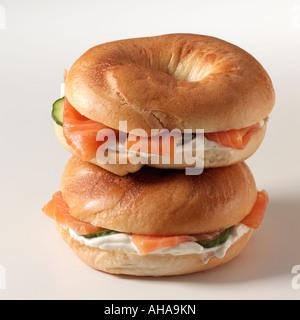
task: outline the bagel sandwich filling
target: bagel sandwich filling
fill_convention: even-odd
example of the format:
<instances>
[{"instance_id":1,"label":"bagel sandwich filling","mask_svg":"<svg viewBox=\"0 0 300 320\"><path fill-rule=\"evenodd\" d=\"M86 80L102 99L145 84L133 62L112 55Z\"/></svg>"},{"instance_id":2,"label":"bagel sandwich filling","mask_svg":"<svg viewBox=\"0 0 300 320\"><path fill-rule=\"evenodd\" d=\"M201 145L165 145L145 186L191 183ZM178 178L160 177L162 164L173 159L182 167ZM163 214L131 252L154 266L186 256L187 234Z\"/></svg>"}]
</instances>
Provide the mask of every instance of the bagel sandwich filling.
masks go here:
<instances>
[{"instance_id":1,"label":"bagel sandwich filling","mask_svg":"<svg viewBox=\"0 0 300 320\"><path fill-rule=\"evenodd\" d=\"M178 150L176 148L191 142L191 139L185 140L183 134L180 134L172 140L167 136L162 135L157 140L157 136L145 137L137 137L132 140L129 134L121 135L119 131L96 121L90 119L79 113L70 103L66 97L62 97L53 104L52 117L57 125L62 127L64 137L67 143L83 161L89 161L95 158L98 150L103 144L107 142L107 128L116 140L117 145L116 149L120 152L134 152L146 155L155 154L161 156L167 156L172 163ZM204 132L204 150L210 150L226 149L231 150L244 150L247 146L253 134L265 126L268 118L267 118L248 127L240 129L236 129L218 132ZM194 133L192 139L196 138ZM170 144L166 148L166 143ZM100 136L103 132L103 137Z\"/></svg>"},{"instance_id":2,"label":"bagel sandwich filling","mask_svg":"<svg viewBox=\"0 0 300 320\"><path fill-rule=\"evenodd\" d=\"M225 229L206 233L187 235L163 236L156 236L135 234L112 230L108 230L77 219L71 215L67 203L65 202L61 191L55 193L49 203L43 208L43 212L49 217L68 231L73 239L87 246L98 248L104 250L114 250L119 251L134 252L139 255L158 254L183 255L190 254L200 254L206 257L205 264L213 257L223 258L230 247L234 243L251 229L257 229L262 222L269 199L267 192L263 190L258 192L256 203L251 211L240 223Z\"/></svg>"}]
</instances>

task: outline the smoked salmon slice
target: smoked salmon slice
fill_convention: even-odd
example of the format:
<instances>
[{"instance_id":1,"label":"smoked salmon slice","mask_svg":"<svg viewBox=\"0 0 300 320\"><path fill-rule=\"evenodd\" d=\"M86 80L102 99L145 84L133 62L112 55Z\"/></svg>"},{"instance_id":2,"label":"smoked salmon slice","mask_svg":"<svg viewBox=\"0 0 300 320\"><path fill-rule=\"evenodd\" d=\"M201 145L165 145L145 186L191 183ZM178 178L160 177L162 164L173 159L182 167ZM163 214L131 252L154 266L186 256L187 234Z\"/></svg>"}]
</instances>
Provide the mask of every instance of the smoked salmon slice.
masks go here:
<instances>
[{"instance_id":1,"label":"smoked salmon slice","mask_svg":"<svg viewBox=\"0 0 300 320\"><path fill-rule=\"evenodd\" d=\"M143 255L167 247L174 247L182 243L187 242L199 241L200 242L210 241L219 237L225 230L215 232L207 233L196 235L170 236L157 236L139 235L135 234L131 236L131 240L134 244L138 250L140 255Z\"/></svg>"},{"instance_id":2,"label":"smoked salmon slice","mask_svg":"<svg viewBox=\"0 0 300 320\"><path fill-rule=\"evenodd\" d=\"M264 217L265 212L269 201L269 197L267 192L264 190L260 192L258 192L257 200L251 212L248 216L245 217L243 221L241 221L241 224L244 224L249 227L253 229L257 229L261 223Z\"/></svg>"},{"instance_id":3,"label":"smoked salmon slice","mask_svg":"<svg viewBox=\"0 0 300 320\"><path fill-rule=\"evenodd\" d=\"M173 134L168 131L168 132L155 136L147 137L142 137L134 136L129 134L125 144L125 149L129 151L133 151L138 152L149 154L154 154L167 157L173 162L175 157L175 149L177 144L182 138L182 134L180 133Z\"/></svg>"},{"instance_id":4,"label":"smoked salmon slice","mask_svg":"<svg viewBox=\"0 0 300 320\"><path fill-rule=\"evenodd\" d=\"M245 128L237 130L232 130L219 132L209 133L205 133L205 136L208 140L213 141L217 143L222 146L231 148L239 150L244 150L247 145L248 144L253 133L260 127L260 123L258 121L258 123L252 126Z\"/></svg>"},{"instance_id":5,"label":"smoked salmon slice","mask_svg":"<svg viewBox=\"0 0 300 320\"><path fill-rule=\"evenodd\" d=\"M193 238L189 236L167 236L163 237L157 236L153 236L137 235L135 234L131 236L131 240L138 250L140 255L143 255L160 249L166 247L173 247L185 242L189 241L193 241Z\"/></svg>"},{"instance_id":6,"label":"smoked salmon slice","mask_svg":"<svg viewBox=\"0 0 300 320\"><path fill-rule=\"evenodd\" d=\"M91 223L83 222L75 218L70 214L68 205L64 200L61 191L54 193L51 201L45 206L42 210L45 214L59 224L63 226L68 227L72 229L77 233L81 235L94 234L106 230L102 228L94 226Z\"/></svg>"},{"instance_id":7,"label":"smoked salmon slice","mask_svg":"<svg viewBox=\"0 0 300 320\"><path fill-rule=\"evenodd\" d=\"M67 142L80 157L84 161L88 161L96 157L97 150L101 145L107 141L107 137L105 141L97 141L97 136L99 131L103 129L111 129L113 134L118 134L118 131L110 128L98 122L91 120L84 116L79 113L69 102L65 97L64 113L63 118L63 130L64 136Z\"/></svg>"},{"instance_id":8,"label":"smoked salmon slice","mask_svg":"<svg viewBox=\"0 0 300 320\"><path fill-rule=\"evenodd\" d=\"M67 98L65 98L63 121L63 130L64 136L67 142L80 157L84 161L88 161L96 157L98 148L109 139L106 132L104 139L99 139L99 131L103 129L110 129L114 139L118 140L119 136L118 130L110 128L101 123L92 120L80 114L69 102ZM175 150L177 143L183 138L181 133L174 134L168 132L155 136L149 137L138 137L129 134L125 144L125 150L150 154L154 154L167 157L174 162L175 154ZM232 130L221 132L205 133L205 137L209 140L217 143L222 146L242 150L246 147L253 133L260 127L260 122L250 127L237 130ZM97 135L98 139L103 141L97 141Z\"/></svg>"}]
</instances>

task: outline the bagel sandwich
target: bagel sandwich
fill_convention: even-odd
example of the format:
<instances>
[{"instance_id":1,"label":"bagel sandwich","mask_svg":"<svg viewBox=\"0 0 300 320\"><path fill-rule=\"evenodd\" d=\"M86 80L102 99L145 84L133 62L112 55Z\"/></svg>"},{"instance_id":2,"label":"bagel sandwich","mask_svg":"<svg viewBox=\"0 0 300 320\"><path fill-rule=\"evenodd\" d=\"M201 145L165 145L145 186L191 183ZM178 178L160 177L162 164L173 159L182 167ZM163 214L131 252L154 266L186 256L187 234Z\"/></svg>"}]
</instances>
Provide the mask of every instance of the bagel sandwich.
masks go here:
<instances>
[{"instance_id":1,"label":"bagel sandwich","mask_svg":"<svg viewBox=\"0 0 300 320\"><path fill-rule=\"evenodd\" d=\"M182 169L196 165L186 161L182 154L185 148L192 148L196 153L197 149L195 141L197 130L203 130L203 168L210 168L228 166L245 160L255 153L263 141L266 131L268 118L275 102L275 94L271 79L259 62L251 55L235 45L214 37L192 34L170 34L160 36L130 39L105 43L90 49L79 58L65 74L63 97L54 103L52 112L56 135L64 148L84 161L88 161L121 176L140 170L144 165L168 169ZM157 132L171 132L176 129L177 136L170 140L170 136L162 134L160 138ZM99 148L108 152L110 156L100 158L96 155ZM107 143L111 134L116 142L111 145ZM184 131L190 131L190 136L184 140ZM163 153L161 145L167 145L167 151ZM180 161L174 162L174 155L179 156ZM126 127L119 125L126 121Z\"/></svg>"},{"instance_id":2,"label":"bagel sandwich","mask_svg":"<svg viewBox=\"0 0 300 320\"><path fill-rule=\"evenodd\" d=\"M60 235L82 261L94 269L113 274L120 274L138 276L164 276L188 274L214 268L232 260L244 250L253 233L259 226L263 218L268 201L268 194L264 191L258 191L251 171L244 162L223 168L207 169L202 175L186 176L182 170L159 170L146 166L138 172L121 177L88 162L83 161L74 155L67 164L61 182L61 190L55 193L51 201L43 208L43 212L55 221L57 230Z\"/></svg>"}]
</instances>

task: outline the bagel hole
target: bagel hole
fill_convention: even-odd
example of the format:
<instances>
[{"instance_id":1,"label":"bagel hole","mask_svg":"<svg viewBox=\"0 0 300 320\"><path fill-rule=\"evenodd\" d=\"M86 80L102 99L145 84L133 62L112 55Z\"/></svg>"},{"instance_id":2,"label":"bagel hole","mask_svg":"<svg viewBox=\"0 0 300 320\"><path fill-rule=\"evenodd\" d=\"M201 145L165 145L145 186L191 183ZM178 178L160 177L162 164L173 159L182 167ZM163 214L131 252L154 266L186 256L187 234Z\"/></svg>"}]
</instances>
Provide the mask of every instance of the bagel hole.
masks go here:
<instances>
[{"instance_id":1,"label":"bagel hole","mask_svg":"<svg viewBox=\"0 0 300 320\"><path fill-rule=\"evenodd\" d=\"M193 82L197 82L202 80L210 74L212 73L215 68L217 58L215 54L211 53L207 53L209 54L204 54L200 56L195 57L195 55L189 55L179 61L176 66L172 62L172 58L170 61L167 72L169 75L181 81Z\"/></svg>"},{"instance_id":2,"label":"bagel hole","mask_svg":"<svg viewBox=\"0 0 300 320\"><path fill-rule=\"evenodd\" d=\"M212 73L212 66L208 65L201 67L200 69L199 66L194 66L190 69L185 67L178 67L176 71L172 76L179 80L183 81L192 82L197 82L202 80L211 73Z\"/></svg>"}]
</instances>

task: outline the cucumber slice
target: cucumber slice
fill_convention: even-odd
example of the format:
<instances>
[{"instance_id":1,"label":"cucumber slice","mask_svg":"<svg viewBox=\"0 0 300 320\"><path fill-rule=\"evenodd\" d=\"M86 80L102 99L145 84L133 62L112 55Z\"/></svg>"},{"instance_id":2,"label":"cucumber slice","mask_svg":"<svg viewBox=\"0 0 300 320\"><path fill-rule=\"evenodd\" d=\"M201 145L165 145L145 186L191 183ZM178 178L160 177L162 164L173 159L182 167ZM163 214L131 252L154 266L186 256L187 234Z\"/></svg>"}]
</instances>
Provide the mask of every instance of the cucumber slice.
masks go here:
<instances>
[{"instance_id":1,"label":"cucumber slice","mask_svg":"<svg viewBox=\"0 0 300 320\"><path fill-rule=\"evenodd\" d=\"M108 230L104 230L106 231L102 231L94 234L82 235L81 236L85 238L90 239L98 237L107 236L105 235L115 234L119 232Z\"/></svg>"},{"instance_id":2,"label":"cucumber slice","mask_svg":"<svg viewBox=\"0 0 300 320\"><path fill-rule=\"evenodd\" d=\"M210 241L202 242L196 242L198 243L205 248L211 248L217 246L226 242L229 237L231 232L231 228L228 228L217 238Z\"/></svg>"},{"instance_id":3,"label":"cucumber slice","mask_svg":"<svg viewBox=\"0 0 300 320\"><path fill-rule=\"evenodd\" d=\"M52 109L52 117L53 119L58 125L63 126L63 119L64 103L65 99L64 97L54 102Z\"/></svg>"}]
</instances>

